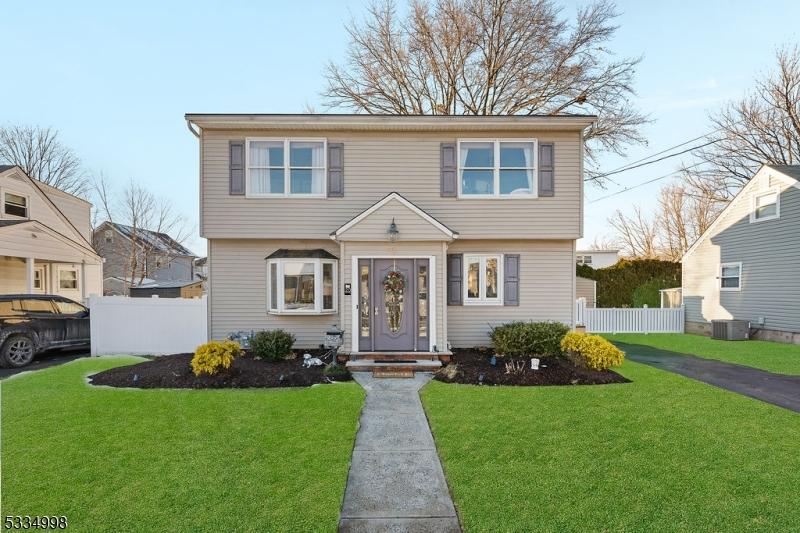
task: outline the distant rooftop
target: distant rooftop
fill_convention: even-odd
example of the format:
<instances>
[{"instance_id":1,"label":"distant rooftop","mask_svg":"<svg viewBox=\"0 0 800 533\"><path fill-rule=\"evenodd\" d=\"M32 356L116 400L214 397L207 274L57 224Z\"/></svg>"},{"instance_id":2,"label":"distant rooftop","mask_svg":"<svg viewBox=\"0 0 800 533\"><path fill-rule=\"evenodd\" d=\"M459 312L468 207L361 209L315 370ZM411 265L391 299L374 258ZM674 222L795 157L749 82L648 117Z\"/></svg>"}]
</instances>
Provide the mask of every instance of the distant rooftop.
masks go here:
<instances>
[{"instance_id":1,"label":"distant rooftop","mask_svg":"<svg viewBox=\"0 0 800 533\"><path fill-rule=\"evenodd\" d=\"M147 242L155 251L175 255L191 256L195 257L194 253L176 241L167 234L143 229L141 228L135 228L136 238ZM134 228L130 226L118 223L106 222L132 241L134 236Z\"/></svg>"}]
</instances>

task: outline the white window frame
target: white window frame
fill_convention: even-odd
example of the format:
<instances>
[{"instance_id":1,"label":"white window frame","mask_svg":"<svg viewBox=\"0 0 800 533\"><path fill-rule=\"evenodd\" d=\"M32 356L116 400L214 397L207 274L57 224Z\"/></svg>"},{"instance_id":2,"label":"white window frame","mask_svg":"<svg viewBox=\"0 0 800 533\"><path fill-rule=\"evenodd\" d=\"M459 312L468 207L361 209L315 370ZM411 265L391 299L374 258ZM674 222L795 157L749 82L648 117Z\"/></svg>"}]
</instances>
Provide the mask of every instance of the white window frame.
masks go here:
<instances>
[{"instance_id":1,"label":"white window frame","mask_svg":"<svg viewBox=\"0 0 800 533\"><path fill-rule=\"evenodd\" d=\"M719 269L719 277L718 275L719 283L719 287L720 291L727 292L740 292L742 288L742 276L743 272L742 267L742 262L729 262L727 263L721 263ZM739 282L737 287L723 287L723 268L736 267L738 268L738 278ZM726 278L733 278L733 276L726 276Z\"/></svg>"},{"instance_id":2,"label":"white window frame","mask_svg":"<svg viewBox=\"0 0 800 533\"><path fill-rule=\"evenodd\" d=\"M752 195L750 217L750 222L754 223L777 219L780 218L780 188L773 188ZM770 216L760 217L757 216L757 202L759 198L765 197L775 195L775 201L776 213Z\"/></svg>"},{"instance_id":3,"label":"white window frame","mask_svg":"<svg viewBox=\"0 0 800 533\"><path fill-rule=\"evenodd\" d=\"M493 199L526 200L538 198L538 138L462 138L457 140L456 152L456 171L458 186L458 198L467 200L472 199ZM533 167L526 167L525 170L532 170L532 193L525 195L500 194L500 143L521 143L527 142L533 144ZM492 194L463 194L462 187L461 143L493 143L494 158L493 181L494 186ZM512 170L518 167L507 167Z\"/></svg>"},{"instance_id":4,"label":"white window frame","mask_svg":"<svg viewBox=\"0 0 800 533\"><path fill-rule=\"evenodd\" d=\"M0 218L19 220L30 220L30 215L31 205L30 196L31 195L7 188L0 188ZM21 216L5 213L6 199L6 194L13 194L25 198L26 208L26 216Z\"/></svg>"},{"instance_id":5,"label":"white window frame","mask_svg":"<svg viewBox=\"0 0 800 533\"><path fill-rule=\"evenodd\" d=\"M268 314L285 315L317 315L334 314L338 312L338 260L333 259L307 258L297 257L299 258L280 258L267 260L267 310ZM284 279L284 264L288 263L314 263L314 309L308 309L288 310L284 308ZM333 307L329 309L323 309L323 264L331 264L333 276ZM277 281L276 286L277 293L276 298L277 308L272 308L272 289L271 264L276 264Z\"/></svg>"},{"instance_id":6,"label":"white window frame","mask_svg":"<svg viewBox=\"0 0 800 533\"><path fill-rule=\"evenodd\" d=\"M56 283L59 291L80 291L80 277L79 272L77 267L63 266L58 266L56 274ZM61 286L61 271L71 271L75 273L76 284L75 288L65 288Z\"/></svg>"},{"instance_id":7,"label":"white window frame","mask_svg":"<svg viewBox=\"0 0 800 533\"><path fill-rule=\"evenodd\" d=\"M500 306L504 305L504 296L503 292L504 282L504 255L496 253L464 253L463 258L463 270L462 274L463 296L463 301L464 305L473 305ZM487 259L497 259L498 270L497 275L498 290L496 298L488 298L485 296L486 290L486 267ZM470 262L475 262L476 258L479 262L480 273L479 292L479 298L468 297L468 271Z\"/></svg>"},{"instance_id":8,"label":"white window frame","mask_svg":"<svg viewBox=\"0 0 800 533\"><path fill-rule=\"evenodd\" d=\"M245 198L327 198L327 187L328 151L326 138L263 137L246 137L245 142ZM283 163L284 179L284 193L251 193L250 164L250 143L259 141L274 142L282 142L284 153ZM290 148L290 142L321 142L323 146L323 167L296 167L300 168L322 169L323 181L323 192L319 194L311 193L290 193L291 181ZM281 168L279 167L263 167L267 168Z\"/></svg>"}]
</instances>

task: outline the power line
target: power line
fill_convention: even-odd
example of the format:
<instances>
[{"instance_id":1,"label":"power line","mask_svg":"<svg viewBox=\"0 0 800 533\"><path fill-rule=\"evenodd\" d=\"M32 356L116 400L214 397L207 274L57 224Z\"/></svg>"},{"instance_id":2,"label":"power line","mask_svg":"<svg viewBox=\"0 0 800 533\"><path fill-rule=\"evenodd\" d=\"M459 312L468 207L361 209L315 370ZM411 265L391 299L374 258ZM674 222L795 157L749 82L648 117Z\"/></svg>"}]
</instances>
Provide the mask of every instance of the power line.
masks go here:
<instances>
[{"instance_id":1,"label":"power line","mask_svg":"<svg viewBox=\"0 0 800 533\"><path fill-rule=\"evenodd\" d=\"M680 155L711 145L722 140L723 139L716 139L703 144L691 147L680 152L664 156L654 160L630 166L623 169L609 172L605 174L598 175L594 179L604 178L612 175L631 170L655 163Z\"/></svg>"},{"instance_id":2,"label":"power line","mask_svg":"<svg viewBox=\"0 0 800 533\"><path fill-rule=\"evenodd\" d=\"M637 184L595 199L587 203L592 204L618 195L643 186L671 177L675 176L681 171L673 171L666 174ZM700 162L683 168L682 170L687 170L704 164L704 162Z\"/></svg>"},{"instance_id":3,"label":"power line","mask_svg":"<svg viewBox=\"0 0 800 533\"><path fill-rule=\"evenodd\" d=\"M600 178L619 173L628 169L632 165L646 161L657 156L671 151L685 145L710 136L719 131L719 129L717 129L684 142L667 148L660 151L624 165L615 169L599 175L596 177Z\"/></svg>"}]
</instances>

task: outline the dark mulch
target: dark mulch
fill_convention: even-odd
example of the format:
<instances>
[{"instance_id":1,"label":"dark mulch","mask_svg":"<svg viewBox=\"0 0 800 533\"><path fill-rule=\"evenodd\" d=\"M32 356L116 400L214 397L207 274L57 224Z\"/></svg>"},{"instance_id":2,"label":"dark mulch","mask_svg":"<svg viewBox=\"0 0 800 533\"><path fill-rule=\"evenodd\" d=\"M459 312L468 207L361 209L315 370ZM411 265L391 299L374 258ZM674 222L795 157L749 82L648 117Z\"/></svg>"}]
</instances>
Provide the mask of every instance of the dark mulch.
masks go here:
<instances>
[{"instance_id":1,"label":"dark mulch","mask_svg":"<svg viewBox=\"0 0 800 533\"><path fill-rule=\"evenodd\" d=\"M526 369L520 373L507 374L503 358L497 358L497 366L492 366L489 362L492 353L488 351L454 349L452 361L448 366L437 372L434 379L448 383L477 384L481 381L485 385L538 386L563 385L589 385L619 383L627 383L631 381L611 370L598 371L577 367L568 360L557 358L542 358L539 370L530 370L530 358L526 359ZM456 365L455 376L452 375L452 365Z\"/></svg>"},{"instance_id":2,"label":"dark mulch","mask_svg":"<svg viewBox=\"0 0 800 533\"><path fill-rule=\"evenodd\" d=\"M90 376L90 384L118 387L153 388L190 388L194 389L303 387L333 381L349 381L353 377L348 373L327 377L323 375L323 366L304 368L302 354L296 358L277 362L271 362L253 359L249 354L236 358L231 368L212 376L195 376L189 364L194 354L176 354L156 357L148 361L132 365L113 368Z\"/></svg>"}]
</instances>

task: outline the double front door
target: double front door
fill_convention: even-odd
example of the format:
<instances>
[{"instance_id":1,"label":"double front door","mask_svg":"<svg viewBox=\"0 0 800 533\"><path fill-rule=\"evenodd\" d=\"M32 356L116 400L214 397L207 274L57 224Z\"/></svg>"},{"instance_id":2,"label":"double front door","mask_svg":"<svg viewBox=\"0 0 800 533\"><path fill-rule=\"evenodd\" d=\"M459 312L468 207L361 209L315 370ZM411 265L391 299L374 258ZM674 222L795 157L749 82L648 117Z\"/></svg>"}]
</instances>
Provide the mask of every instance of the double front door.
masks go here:
<instances>
[{"instance_id":1,"label":"double front door","mask_svg":"<svg viewBox=\"0 0 800 533\"><path fill-rule=\"evenodd\" d=\"M431 347L430 340L430 308L429 304L431 275L429 259L360 259L358 263L358 315L359 351L429 351Z\"/></svg>"}]
</instances>

